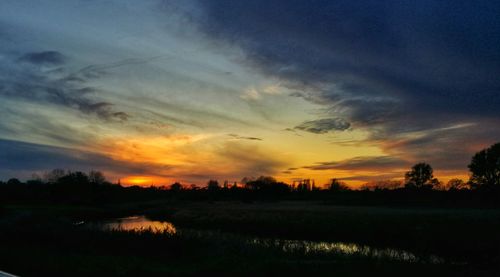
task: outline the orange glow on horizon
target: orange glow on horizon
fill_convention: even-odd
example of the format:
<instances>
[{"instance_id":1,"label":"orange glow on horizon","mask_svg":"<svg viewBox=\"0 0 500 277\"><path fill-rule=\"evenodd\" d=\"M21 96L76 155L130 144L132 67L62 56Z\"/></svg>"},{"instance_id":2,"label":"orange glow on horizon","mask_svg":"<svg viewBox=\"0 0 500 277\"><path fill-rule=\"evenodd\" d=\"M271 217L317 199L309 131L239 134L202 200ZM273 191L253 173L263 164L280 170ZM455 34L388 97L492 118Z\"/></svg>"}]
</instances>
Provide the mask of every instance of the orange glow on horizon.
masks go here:
<instances>
[{"instance_id":1,"label":"orange glow on horizon","mask_svg":"<svg viewBox=\"0 0 500 277\"><path fill-rule=\"evenodd\" d=\"M290 184L299 179L310 179L315 181L317 187L327 187L333 177L347 183L351 188L356 189L371 181L394 180L404 180L404 173L411 169L403 166L394 166L394 168L367 168L349 170L345 169L331 169L319 170L309 169L302 166L314 164L319 160L327 161L331 159L329 153L335 150L337 154L348 153L355 150L348 148L333 148L328 151L320 151L314 147L303 152L299 155L294 155L292 150L285 152L275 151L273 141L268 145L263 144L268 141L251 142L228 139L226 135L214 134L193 135L149 136L115 138L106 144L103 140L101 144L109 147L102 147L102 151L114 159L144 167L141 172L127 172L125 178L121 178L121 183L125 186L168 186L175 182L205 186L208 179L217 179L221 184L226 180L240 180L244 177L257 177L261 175L271 175L280 181ZM444 183L453 178L468 180L467 171L456 171L436 170L434 175ZM296 143L288 145L291 149L299 143L305 144L305 138L288 138ZM260 173L261 162L264 166L268 164L275 166L267 172ZM363 153L369 152L375 156L380 154L370 148L362 148ZM249 171L247 167L256 168L255 172ZM323 153L320 155L314 155L310 153ZM327 146L318 143L322 148ZM296 168L284 172L288 168Z\"/></svg>"},{"instance_id":2,"label":"orange glow on horizon","mask_svg":"<svg viewBox=\"0 0 500 277\"><path fill-rule=\"evenodd\" d=\"M128 176L128 177L121 179L121 183L126 186L135 186L133 185L141 186L145 186L158 185L163 184L164 180L162 180L158 178L150 176Z\"/></svg>"},{"instance_id":3,"label":"orange glow on horizon","mask_svg":"<svg viewBox=\"0 0 500 277\"><path fill-rule=\"evenodd\" d=\"M114 158L118 160L157 164L162 165L184 165L189 158L192 152L190 146L194 143L206 139L211 135L177 135L167 137L163 136L119 138L115 138L102 144L107 146L103 148L102 151L107 153Z\"/></svg>"}]
</instances>

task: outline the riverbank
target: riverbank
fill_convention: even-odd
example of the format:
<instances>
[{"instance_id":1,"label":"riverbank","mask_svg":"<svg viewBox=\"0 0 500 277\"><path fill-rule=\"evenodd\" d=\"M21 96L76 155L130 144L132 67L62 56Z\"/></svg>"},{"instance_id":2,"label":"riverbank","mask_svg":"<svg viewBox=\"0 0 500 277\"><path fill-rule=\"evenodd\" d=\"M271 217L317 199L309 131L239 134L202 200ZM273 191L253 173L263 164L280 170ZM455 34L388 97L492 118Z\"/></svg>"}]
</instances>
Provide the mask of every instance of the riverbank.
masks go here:
<instances>
[{"instance_id":1,"label":"riverbank","mask_svg":"<svg viewBox=\"0 0 500 277\"><path fill-rule=\"evenodd\" d=\"M461 276L491 275L498 271L499 249L500 211L495 209L433 209L364 207L349 207L326 205L320 202L284 202L262 203L220 202L142 202L116 206L87 207L83 206L7 206L0 217L0 238L2 246L1 268L18 275L29 276L52 274L79 276L87 275L132 276L197 275L216 272L222 275L282 274L341 274L349 276L377 273L392 276L403 274L408 275L434 274ZM427 261L408 261L333 251L306 251L307 247L299 247L294 251L283 251L283 244L248 244L248 237L254 238L353 244L382 249L388 248L407 251L421 257L435 256L444 258L445 263L434 264ZM127 216L144 213L149 219L172 222L180 230L199 230L204 232L184 232L170 233L101 231L86 229L74 224L81 221Z\"/></svg>"}]
</instances>

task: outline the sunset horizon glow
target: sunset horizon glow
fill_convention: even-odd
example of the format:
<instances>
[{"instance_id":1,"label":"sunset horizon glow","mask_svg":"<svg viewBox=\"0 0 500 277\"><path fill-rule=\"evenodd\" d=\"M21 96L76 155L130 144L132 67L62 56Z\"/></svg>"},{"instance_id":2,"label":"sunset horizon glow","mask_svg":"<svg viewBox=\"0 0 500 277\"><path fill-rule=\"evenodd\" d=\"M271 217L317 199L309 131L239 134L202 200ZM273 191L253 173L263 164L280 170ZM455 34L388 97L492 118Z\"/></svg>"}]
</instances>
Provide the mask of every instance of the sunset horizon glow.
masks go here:
<instances>
[{"instance_id":1,"label":"sunset horizon glow","mask_svg":"<svg viewBox=\"0 0 500 277\"><path fill-rule=\"evenodd\" d=\"M158 1L8 1L0 3L0 179L30 179L33 173L40 175L55 168L77 171L100 170L110 181L129 186L169 185L175 182L205 186L208 180L239 182L245 177L272 176L286 184L301 179L312 179L321 187L334 177L356 188L367 182L386 180L403 180L405 172L418 162L428 162L434 169L434 175L444 182L453 178L469 179L468 165L473 154L500 140L500 26L500 5L446 2L404 3L400 2L353 4L348 1L318 1L317 5L307 5L306 1Z\"/></svg>"}]
</instances>

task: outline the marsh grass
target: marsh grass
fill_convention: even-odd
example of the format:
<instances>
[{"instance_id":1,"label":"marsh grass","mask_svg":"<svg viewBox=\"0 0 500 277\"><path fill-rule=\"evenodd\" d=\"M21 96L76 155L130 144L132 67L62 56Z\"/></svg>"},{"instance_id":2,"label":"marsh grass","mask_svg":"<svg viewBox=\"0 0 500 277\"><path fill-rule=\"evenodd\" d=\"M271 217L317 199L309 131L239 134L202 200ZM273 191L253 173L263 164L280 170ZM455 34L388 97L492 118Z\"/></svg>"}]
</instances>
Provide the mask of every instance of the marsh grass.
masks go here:
<instances>
[{"instance_id":1,"label":"marsh grass","mask_svg":"<svg viewBox=\"0 0 500 277\"><path fill-rule=\"evenodd\" d=\"M204 274L216 274L220 276L291 275L330 275L355 276L373 274L388 276L419 276L425 274L433 274L461 276L490 276L498 271L498 212L493 210L428 210L340 207L326 207L314 204L273 203L261 204L221 203L174 204L168 203L142 204L143 212L150 212L150 217L167 217L179 228L175 234L144 229L140 231L109 230L105 231L74 225L75 219L87 208L81 207L76 214L59 207L32 208L9 207L0 218L0 268L22 276L196 276ZM416 255L417 259L395 259L387 255L368 255L362 251L323 251L306 244L319 241L327 243L340 242L354 242L358 245L368 245L382 249L406 250ZM434 254L444 257L445 263L434 264L419 257L428 257ZM109 217L130 209L121 207L114 210L107 208ZM106 211L95 208L96 218L105 218ZM291 248L290 240L296 243Z\"/></svg>"},{"instance_id":2,"label":"marsh grass","mask_svg":"<svg viewBox=\"0 0 500 277\"><path fill-rule=\"evenodd\" d=\"M252 205L220 203L218 204L188 206L172 214L167 218L178 226L201 229L216 229L229 232L274 238L339 242L354 242L382 248L393 248L410 251L420 255L432 255L443 256L461 262L491 263L496 261L500 255L500 211L495 209L431 209L364 207L338 207L309 203L280 203Z\"/></svg>"}]
</instances>

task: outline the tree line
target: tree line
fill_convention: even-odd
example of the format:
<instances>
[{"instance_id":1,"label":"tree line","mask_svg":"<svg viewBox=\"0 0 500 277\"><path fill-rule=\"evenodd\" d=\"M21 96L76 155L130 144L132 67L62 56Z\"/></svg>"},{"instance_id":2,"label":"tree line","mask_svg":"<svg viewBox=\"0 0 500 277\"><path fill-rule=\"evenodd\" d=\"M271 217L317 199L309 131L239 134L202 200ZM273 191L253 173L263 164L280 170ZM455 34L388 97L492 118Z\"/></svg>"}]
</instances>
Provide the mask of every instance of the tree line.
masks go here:
<instances>
[{"instance_id":1,"label":"tree line","mask_svg":"<svg viewBox=\"0 0 500 277\"><path fill-rule=\"evenodd\" d=\"M224 181L222 185L216 180L209 180L206 186L200 187L194 185L186 186L177 182L169 186L151 187L123 187L120 183L114 184L106 180L102 172L93 170L87 173L76 171L68 171L57 169L47 172L43 176L35 175L30 180L23 182L14 178L10 179L6 182L0 182L0 199L8 200L18 198L35 200L40 199L48 199L56 201L96 201L136 199L146 199L172 197L203 199L212 198L236 199L259 198L277 199L286 198L306 198L310 197L327 198L326 195L374 191L403 191L416 194L424 192L440 191L457 192L478 191L496 195L500 195L500 142L476 153L472 158L468 167L470 171L470 178L467 182L459 179L452 179L445 185L434 177L432 166L424 162L415 164L404 176L404 181L391 180L374 182L366 184L359 190L353 191L345 183L338 179L334 179L324 188L316 186L313 180L306 179L289 184L281 182L270 176L263 176L256 178L244 178L240 183Z\"/></svg>"}]
</instances>

